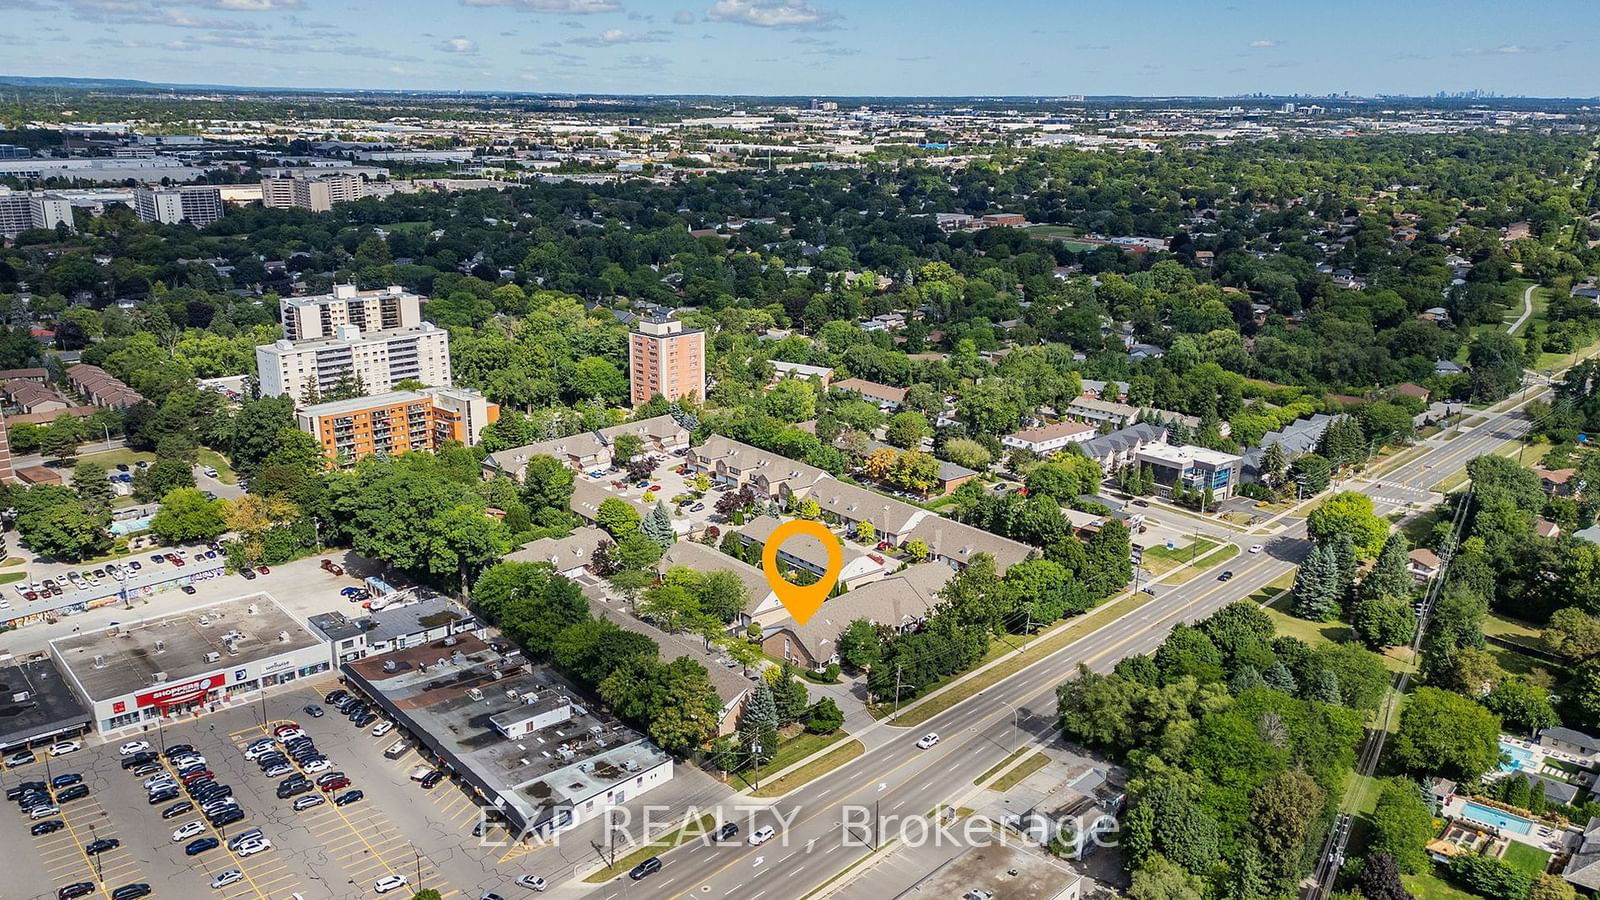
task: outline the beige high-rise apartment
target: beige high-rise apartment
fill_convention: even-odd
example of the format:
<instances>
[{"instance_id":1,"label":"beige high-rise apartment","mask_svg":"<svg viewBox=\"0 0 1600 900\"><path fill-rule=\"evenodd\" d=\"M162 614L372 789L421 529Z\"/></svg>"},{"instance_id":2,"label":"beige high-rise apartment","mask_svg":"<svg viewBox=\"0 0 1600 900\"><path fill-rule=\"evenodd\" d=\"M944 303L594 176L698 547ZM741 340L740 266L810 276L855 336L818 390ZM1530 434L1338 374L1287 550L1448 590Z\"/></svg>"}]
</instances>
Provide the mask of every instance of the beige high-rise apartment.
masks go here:
<instances>
[{"instance_id":1,"label":"beige high-rise apartment","mask_svg":"<svg viewBox=\"0 0 1600 900\"><path fill-rule=\"evenodd\" d=\"M684 329L682 322L665 315L656 315L639 320L630 335L630 399L633 406L644 405L657 393L670 401L688 397L703 402L705 395L705 333L698 329Z\"/></svg>"},{"instance_id":2,"label":"beige high-rise apartment","mask_svg":"<svg viewBox=\"0 0 1600 900\"><path fill-rule=\"evenodd\" d=\"M370 291L358 291L354 284L337 284L331 293L280 299L280 313L285 337L292 341L331 336L340 325L356 325L363 332L413 327L421 323L421 297L396 286Z\"/></svg>"},{"instance_id":3,"label":"beige high-rise apartment","mask_svg":"<svg viewBox=\"0 0 1600 900\"><path fill-rule=\"evenodd\" d=\"M299 208L317 212L328 212L334 205L360 199L364 196L363 180L359 175L337 172L328 172L319 174L295 174L285 177L263 178L261 182L263 204L270 208Z\"/></svg>"}]
</instances>

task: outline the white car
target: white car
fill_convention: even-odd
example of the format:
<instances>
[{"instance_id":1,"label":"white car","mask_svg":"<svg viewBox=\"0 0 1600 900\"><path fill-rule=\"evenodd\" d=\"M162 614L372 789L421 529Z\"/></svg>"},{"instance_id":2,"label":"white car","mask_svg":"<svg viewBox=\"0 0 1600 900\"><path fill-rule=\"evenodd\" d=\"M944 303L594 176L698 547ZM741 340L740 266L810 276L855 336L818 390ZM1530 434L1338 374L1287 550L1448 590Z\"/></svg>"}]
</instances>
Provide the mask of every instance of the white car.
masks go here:
<instances>
[{"instance_id":1,"label":"white car","mask_svg":"<svg viewBox=\"0 0 1600 900\"><path fill-rule=\"evenodd\" d=\"M308 774L316 774L327 770L331 768L331 762L326 759L318 759L306 764L303 768L304 772Z\"/></svg>"},{"instance_id":2,"label":"white car","mask_svg":"<svg viewBox=\"0 0 1600 900\"><path fill-rule=\"evenodd\" d=\"M188 823L175 830L172 835L172 841L176 843L196 836L200 834L205 830L202 822L198 820Z\"/></svg>"},{"instance_id":3,"label":"white car","mask_svg":"<svg viewBox=\"0 0 1600 900\"><path fill-rule=\"evenodd\" d=\"M929 733L917 741L916 746L920 749L928 749L938 744L940 740L938 733Z\"/></svg>"},{"instance_id":4,"label":"white car","mask_svg":"<svg viewBox=\"0 0 1600 900\"><path fill-rule=\"evenodd\" d=\"M219 889L237 883L243 879L243 873L238 869L229 869L214 877L211 882L212 889Z\"/></svg>"},{"instance_id":5,"label":"white car","mask_svg":"<svg viewBox=\"0 0 1600 900\"><path fill-rule=\"evenodd\" d=\"M145 788L149 790L159 785L175 783L173 778L169 773L161 772L145 779L142 783Z\"/></svg>"},{"instance_id":6,"label":"white car","mask_svg":"<svg viewBox=\"0 0 1600 900\"><path fill-rule=\"evenodd\" d=\"M382 721L371 728L371 734L376 737L382 736L390 732L394 727L393 721Z\"/></svg>"},{"instance_id":7,"label":"white car","mask_svg":"<svg viewBox=\"0 0 1600 900\"><path fill-rule=\"evenodd\" d=\"M408 884L408 879L403 875L397 874L393 874L379 879L374 883L374 889L376 893L383 894L404 887Z\"/></svg>"},{"instance_id":8,"label":"white car","mask_svg":"<svg viewBox=\"0 0 1600 900\"><path fill-rule=\"evenodd\" d=\"M250 856L271 849L272 845L271 841L263 838L244 842L239 845L235 851L236 855L242 858Z\"/></svg>"},{"instance_id":9,"label":"white car","mask_svg":"<svg viewBox=\"0 0 1600 900\"><path fill-rule=\"evenodd\" d=\"M203 766L207 763L206 758L198 754L190 753L173 757L170 761L173 766L178 769L182 769L197 764Z\"/></svg>"},{"instance_id":10,"label":"white car","mask_svg":"<svg viewBox=\"0 0 1600 900\"><path fill-rule=\"evenodd\" d=\"M1254 544L1248 549L1251 554L1262 552L1264 545L1260 544Z\"/></svg>"},{"instance_id":11,"label":"white car","mask_svg":"<svg viewBox=\"0 0 1600 900\"><path fill-rule=\"evenodd\" d=\"M748 839L748 843L752 846L758 846L772 839L775 835L775 829L771 826L762 826L751 833Z\"/></svg>"},{"instance_id":12,"label":"white car","mask_svg":"<svg viewBox=\"0 0 1600 900\"><path fill-rule=\"evenodd\" d=\"M422 781L427 775L433 771L432 766L420 765L415 767L408 773L411 780L416 781Z\"/></svg>"},{"instance_id":13,"label":"white car","mask_svg":"<svg viewBox=\"0 0 1600 900\"><path fill-rule=\"evenodd\" d=\"M543 878L529 874L525 874L518 877L515 882L518 885L527 888L536 892L544 892L547 887L547 881Z\"/></svg>"},{"instance_id":14,"label":"white car","mask_svg":"<svg viewBox=\"0 0 1600 900\"><path fill-rule=\"evenodd\" d=\"M73 740L68 740L55 743L49 748L49 755L54 756L59 756L80 750L82 745L79 741Z\"/></svg>"},{"instance_id":15,"label":"white car","mask_svg":"<svg viewBox=\"0 0 1600 900\"><path fill-rule=\"evenodd\" d=\"M305 736L305 732L298 728L285 729L281 734L276 735L276 740L281 744L285 743L295 738Z\"/></svg>"},{"instance_id":16,"label":"white car","mask_svg":"<svg viewBox=\"0 0 1600 900\"><path fill-rule=\"evenodd\" d=\"M247 760L254 761L262 756L277 751L277 747L270 743L260 746L253 746L245 751L244 756Z\"/></svg>"},{"instance_id":17,"label":"white car","mask_svg":"<svg viewBox=\"0 0 1600 900\"><path fill-rule=\"evenodd\" d=\"M118 751L120 756L130 756L136 753L150 749L151 745L146 741L131 741L120 746Z\"/></svg>"}]
</instances>

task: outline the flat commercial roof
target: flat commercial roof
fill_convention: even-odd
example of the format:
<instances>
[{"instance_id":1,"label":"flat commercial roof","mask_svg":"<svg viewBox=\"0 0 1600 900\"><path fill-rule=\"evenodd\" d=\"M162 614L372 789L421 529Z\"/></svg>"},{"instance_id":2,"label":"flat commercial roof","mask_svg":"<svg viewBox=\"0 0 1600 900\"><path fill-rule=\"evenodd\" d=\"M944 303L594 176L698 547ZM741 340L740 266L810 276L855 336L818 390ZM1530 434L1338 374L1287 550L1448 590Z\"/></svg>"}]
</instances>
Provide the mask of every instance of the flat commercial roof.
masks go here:
<instances>
[{"instance_id":1,"label":"flat commercial roof","mask_svg":"<svg viewBox=\"0 0 1600 900\"><path fill-rule=\"evenodd\" d=\"M165 673L164 682L176 682L226 667L233 668L292 651L320 645L321 641L266 593L257 593L158 617L129 622L52 641L56 654L89 697L97 701L113 698L157 684L156 673ZM215 651L221 659L207 663L205 655Z\"/></svg>"},{"instance_id":2,"label":"flat commercial roof","mask_svg":"<svg viewBox=\"0 0 1600 900\"><path fill-rule=\"evenodd\" d=\"M1192 461L1218 467L1231 465L1242 461L1240 456L1191 445L1175 446L1157 443L1143 448L1139 452L1141 458L1165 462L1174 465L1183 465Z\"/></svg>"},{"instance_id":3,"label":"flat commercial roof","mask_svg":"<svg viewBox=\"0 0 1600 900\"><path fill-rule=\"evenodd\" d=\"M1053 900L1063 895L1083 877L1063 863L1028 848L992 839L988 846L974 846L948 861L898 897L903 898L959 898L974 889L981 889L1006 900Z\"/></svg>"},{"instance_id":4,"label":"flat commercial roof","mask_svg":"<svg viewBox=\"0 0 1600 900\"><path fill-rule=\"evenodd\" d=\"M11 665L0 666L0 749L7 749L59 734L79 731L90 724L93 717L68 686L67 679L54 660L47 658Z\"/></svg>"},{"instance_id":5,"label":"flat commercial roof","mask_svg":"<svg viewBox=\"0 0 1600 900\"><path fill-rule=\"evenodd\" d=\"M408 730L447 761L451 767L511 808L504 810L517 826L533 826L549 818L559 806L576 804L670 761L669 756L620 722L589 707L580 694L547 667L529 669L519 650L502 654L471 634L458 636L349 663L340 667L355 683L408 724ZM570 717L514 740L495 730L493 722L524 718L531 712L552 712L567 706Z\"/></svg>"}]
</instances>

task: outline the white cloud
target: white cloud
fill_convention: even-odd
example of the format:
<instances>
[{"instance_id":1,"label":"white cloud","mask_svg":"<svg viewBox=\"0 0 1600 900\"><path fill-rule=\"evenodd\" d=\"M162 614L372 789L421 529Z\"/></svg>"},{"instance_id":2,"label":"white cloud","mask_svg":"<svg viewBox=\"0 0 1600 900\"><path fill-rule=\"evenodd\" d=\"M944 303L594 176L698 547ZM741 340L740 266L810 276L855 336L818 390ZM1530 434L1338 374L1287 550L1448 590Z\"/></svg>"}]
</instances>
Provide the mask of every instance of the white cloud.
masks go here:
<instances>
[{"instance_id":1,"label":"white cloud","mask_svg":"<svg viewBox=\"0 0 1600 900\"><path fill-rule=\"evenodd\" d=\"M809 0L719 0L706 13L706 18L712 21L729 22L767 28L802 28L823 26L841 17L837 12L819 9L811 5Z\"/></svg>"},{"instance_id":2,"label":"white cloud","mask_svg":"<svg viewBox=\"0 0 1600 900\"><path fill-rule=\"evenodd\" d=\"M1273 39L1262 39L1250 42L1249 46L1254 49L1270 49L1280 46L1280 41Z\"/></svg>"},{"instance_id":3,"label":"white cloud","mask_svg":"<svg viewBox=\"0 0 1600 900\"><path fill-rule=\"evenodd\" d=\"M689 10L679 10L674 14L673 19L674 24L681 25L688 25L693 24L696 20L696 16L694 12Z\"/></svg>"},{"instance_id":4,"label":"white cloud","mask_svg":"<svg viewBox=\"0 0 1600 900\"><path fill-rule=\"evenodd\" d=\"M454 37L445 40L436 45L436 49L446 52L461 54L476 54L479 48L475 41L462 37Z\"/></svg>"},{"instance_id":5,"label":"white cloud","mask_svg":"<svg viewBox=\"0 0 1600 900\"><path fill-rule=\"evenodd\" d=\"M622 29L608 29L595 36L582 37L570 39L568 43L594 47L608 46L633 43L658 43L666 41L665 32L658 31L644 32L628 32Z\"/></svg>"},{"instance_id":6,"label":"white cloud","mask_svg":"<svg viewBox=\"0 0 1600 900\"><path fill-rule=\"evenodd\" d=\"M1497 47L1492 52L1499 54L1519 54L1528 52L1528 48L1514 44L1509 44Z\"/></svg>"},{"instance_id":7,"label":"white cloud","mask_svg":"<svg viewBox=\"0 0 1600 900\"><path fill-rule=\"evenodd\" d=\"M524 12L537 13L570 14L590 14L616 12L622 8L620 3L615 0L461 0L463 5L478 7L510 7Z\"/></svg>"}]
</instances>

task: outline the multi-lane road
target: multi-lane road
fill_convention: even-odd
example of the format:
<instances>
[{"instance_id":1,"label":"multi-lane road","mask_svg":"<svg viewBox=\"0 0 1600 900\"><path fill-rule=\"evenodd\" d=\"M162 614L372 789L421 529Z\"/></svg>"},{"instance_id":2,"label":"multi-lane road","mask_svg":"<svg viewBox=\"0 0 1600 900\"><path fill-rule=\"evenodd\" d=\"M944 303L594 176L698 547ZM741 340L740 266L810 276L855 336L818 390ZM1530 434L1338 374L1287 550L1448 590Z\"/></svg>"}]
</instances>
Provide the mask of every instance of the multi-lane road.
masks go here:
<instances>
[{"instance_id":1,"label":"multi-lane road","mask_svg":"<svg viewBox=\"0 0 1600 900\"><path fill-rule=\"evenodd\" d=\"M1176 623L1197 621L1229 602L1248 596L1293 569L1309 550L1303 519L1286 519L1286 526L1269 537L1234 536L1238 544L1265 543L1263 553L1241 555L1231 566L1235 575L1225 583L1208 575L1162 591L1154 602L1102 626L1087 636L914 729L892 728L890 740L870 740L867 753L757 812L743 814L744 833L762 825L774 825L778 836L764 845L689 843L664 855L662 871L636 884L625 877L593 890L595 897L740 898L744 900L800 900L861 859L881 839L899 836L903 822L913 835L921 831L934 807L960 799L978 777L1029 741L1046 737L1055 729L1055 687L1083 665L1104 672L1125 656L1153 651ZM1525 434L1530 425L1518 405L1450 438L1423 443L1421 452L1372 480L1357 480L1344 487L1368 492L1381 514L1425 500L1431 487L1473 459ZM938 732L943 740L931 749L919 749L915 742L925 732ZM853 896L846 878L836 896ZM869 838L875 820L880 834Z\"/></svg>"}]
</instances>

